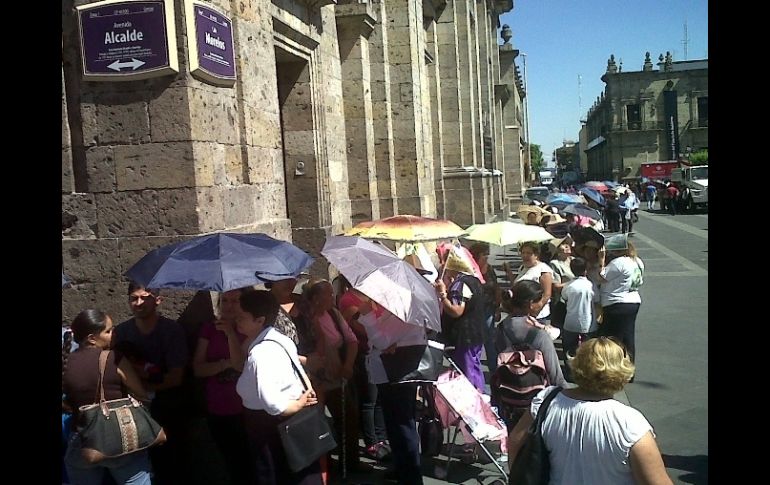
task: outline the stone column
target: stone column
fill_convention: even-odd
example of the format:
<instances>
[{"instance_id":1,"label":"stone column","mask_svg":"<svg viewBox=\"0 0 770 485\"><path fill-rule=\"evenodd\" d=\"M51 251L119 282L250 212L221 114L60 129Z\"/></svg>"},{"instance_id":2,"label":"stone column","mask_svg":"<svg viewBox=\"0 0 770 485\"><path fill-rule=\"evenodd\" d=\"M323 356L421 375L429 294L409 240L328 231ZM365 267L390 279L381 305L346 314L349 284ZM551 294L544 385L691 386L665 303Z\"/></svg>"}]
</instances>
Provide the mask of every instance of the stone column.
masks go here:
<instances>
[{"instance_id":1,"label":"stone column","mask_svg":"<svg viewBox=\"0 0 770 485\"><path fill-rule=\"evenodd\" d=\"M444 114L443 110L441 64L438 34L438 27L435 17L431 22L426 33L426 41L427 51L433 62L427 66L428 72L429 91L431 110L433 159L433 174L436 204L436 218L447 218L445 210L445 196L443 175L444 161L444 155L443 118Z\"/></svg>"},{"instance_id":2,"label":"stone column","mask_svg":"<svg viewBox=\"0 0 770 485\"><path fill-rule=\"evenodd\" d=\"M391 111L391 80L389 52L388 30L387 26L388 20L384 0L372 0L372 8L378 21L374 26L373 31L369 38L369 48L371 84L371 91L374 137L374 153L375 157L377 193L379 197L379 209L381 218L389 217L399 212L396 198L396 183L394 157L394 135Z\"/></svg>"},{"instance_id":3,"label":"stone column","mask_svg":"<svg viewBox=\"0 0 770 485\"><path fill-rule=\"evenodd\" d=\"M394 163L399 213L421 215L430 213L435 204L429 200L435 197L433 191L431 162L426 162L426 156L432 157L432 153L426 153L424 145L431 137L430 131L425 132L424 109L428 114L431 106L423 106L424 60L425 43L422 12L422 3L411 0L386 0L385 5L389 43L389 58L392 102L391 107L394 141Z\"/></svg>"},{"instance_id":4,"label":"stone column","mask_svg":"<svg viewBox=\"0 0 770 485\"><path fill-rule=\"evenodd\" d=\"M375 141L371 86L369 42L368 38L372 31L376 22L370 3L351 3L337 6L335 10L339 42L345 115L346 144L348 165L349 195L351 202L352 225L362 221L380 219L380 212L375 154Z\"/></svg>"},{"instance_id":5,"label":"stone column","mask_svg":"<svg viewBox=\"0 0 770 485\"><path fill-rule=\"evenodd\" d=\"M500 82L497 87L501 104L502 114L502 123L504 163L503 171L505 180L505 198L511 211L520 202L524 185L524 171L522 165L522 139L524 134L523 123L523 105L522 100L525 93L521 87L521 83L517 82L517 75L514 60L518 53L511 44L507 43L499 46Z\"/></svg>"}]
</instances>

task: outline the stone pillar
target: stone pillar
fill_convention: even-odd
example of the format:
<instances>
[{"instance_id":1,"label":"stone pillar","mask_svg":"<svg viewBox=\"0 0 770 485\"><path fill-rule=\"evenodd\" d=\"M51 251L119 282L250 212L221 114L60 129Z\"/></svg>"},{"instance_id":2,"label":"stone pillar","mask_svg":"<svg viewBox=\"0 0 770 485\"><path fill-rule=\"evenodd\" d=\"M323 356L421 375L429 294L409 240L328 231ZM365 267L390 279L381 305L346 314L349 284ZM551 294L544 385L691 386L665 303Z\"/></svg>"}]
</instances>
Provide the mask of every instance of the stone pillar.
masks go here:
<instances>
[{"instance_id":1,"label":"stone pillar","mask_svg":"<svg viewBox=\"0 0 770 485\"><path fill-rule=\"evenodd\" d=\"M391 108L391 81L388 33L387 24L389 20L385 7L385 0L372 0L372 8L378 21L375 25L369 40L372 109L374 133L374 151L375 159L377 192L379 196L379 209L381 219L398 213L398 206L395 198L396 186L394 155L394 135Z\"/></svg>"},{"instance_id":2,"label":"stone pillar","mask_svg":"<svg viewBox=\"0 0 770 485\"><path fill-rule=\"evenodd\" d=\"M351 202L352 225L362 221L380 219L380 212L375 154L375 141L371 89L369 37L376 22L370 3L351 3L337 6L335 10L339 42L345 115L346 144L348 165L349 195Z\"/></svg>"},{"instance_id":3,"label":"stone pillar","mask_svg":"<svg viewBox=\"0 0 770 485\"><path fill-rule=\"evenodd\" d=\"M391 113L393 125L394 147L394 162L399 214L429 214L435 207L433 190L431 161L426 161L426 156L432 157L432 153L427 153L423 145L430 142L430 131L425 132L424 111L430 113L430 106L423 106L424 59L425 43L422 12L422 3L411 0L386 0L385 5L389 43L388 48L389 52L391 91L392 98Z\"/></svg>"},{"instance_id":4,"label":"stone pillar","mask_svg":"<svg viewBox=\"0 0 770 485\"><path fill-rule=\"evenodd\" d=\"M522 140L524 135L523 122L523 105L522 100L525 93L521 87L521 83L517 82L517 73L514 61L519 52L508 42L499 46L500 82L497 87L499 94L502 112L501 112L504 161L503 176L505 180L505 195L506 201L511 211L520 202L524 185L524 176L522 150Z\"/></svg>"},{"instance_id":5,"label":"stone pillar","mask_svg":"<svg viewBox=\"0 0 770 485\"><path fill-rule=\"evenodd\" d=\"M433 159L433 174L436 204L436 218L447 218L443 175L444 161L444 155L443 118L444 114L443 110L441 64L439 49L438 28L435 17L431 22L426 33L426 42L427 50L432 59L432 63L427 66L428 72L429 91L431 110Z\"/></svg>"},{"instance_id":6,"label":"stone pillar","mask_svg":"<svg viewBox=\"0 0 770 485\"><path fill-rule=\"evenodd\" d=\"M477 94L477 79L475 73L475 64L476 50L474 20L471 19L475 1L471 0L455 0L456 18L457 25L458 65L461 85L460 92L460 118L463 128L463 147L464 153L463 166L478 167L479 151L478 141L477 112L478 101Z\"/></svg>"}]
</instances>

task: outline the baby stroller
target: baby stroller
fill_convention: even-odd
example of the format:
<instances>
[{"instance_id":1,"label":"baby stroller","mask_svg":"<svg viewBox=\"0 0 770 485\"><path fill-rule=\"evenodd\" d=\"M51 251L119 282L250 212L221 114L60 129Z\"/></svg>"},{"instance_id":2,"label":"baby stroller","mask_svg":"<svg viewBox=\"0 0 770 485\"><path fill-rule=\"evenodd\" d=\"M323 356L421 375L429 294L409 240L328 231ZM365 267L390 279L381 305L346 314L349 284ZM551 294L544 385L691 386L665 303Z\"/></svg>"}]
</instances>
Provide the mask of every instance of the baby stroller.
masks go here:
<instances>
[{"instance_id":1,"label":"baby stroller","mask_svg":"<svg viewBox=\"0 0 770 485\"><path fill-rule=\"evenodd\" d=\"M444 354L452 368L440 375L436 381L432 383L435 410L439 417L443 427L451 432L450 427L454 427L454 432L449 446L447 463L443 474L447 476L454 452L456 439L459 432L463 433L465 443L476 443L500 472L507 484L508 474L484 443L492 441L500 441L501 451L506 452L507 428L500 418L483 396L470 382L451 358Z\"/></svg>"}]
</instances>

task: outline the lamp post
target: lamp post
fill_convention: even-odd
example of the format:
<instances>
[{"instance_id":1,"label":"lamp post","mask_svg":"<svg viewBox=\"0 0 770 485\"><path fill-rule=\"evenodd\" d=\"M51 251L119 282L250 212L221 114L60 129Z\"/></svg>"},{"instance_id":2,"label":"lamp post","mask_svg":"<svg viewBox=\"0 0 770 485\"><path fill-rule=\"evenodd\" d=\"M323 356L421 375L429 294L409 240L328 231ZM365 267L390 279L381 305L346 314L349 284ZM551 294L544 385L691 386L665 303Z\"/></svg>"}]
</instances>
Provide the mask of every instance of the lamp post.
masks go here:
<instances>
[{"instance_id":1,"label":"lamp post","mask_svg":"<svg viewBox=\"0 0 770 485\"><path fill-rule=\"evenodd\" d=\"M529 127L528 94L529 96L527 78L527 53L522 53L520 54L523 58L523 64L524 86L525 95L524 104L525 128L525 134L527 145L527 159L530 169L530 180L532 177L532 173L531 146Z\"/></svg>"}]
</instances>

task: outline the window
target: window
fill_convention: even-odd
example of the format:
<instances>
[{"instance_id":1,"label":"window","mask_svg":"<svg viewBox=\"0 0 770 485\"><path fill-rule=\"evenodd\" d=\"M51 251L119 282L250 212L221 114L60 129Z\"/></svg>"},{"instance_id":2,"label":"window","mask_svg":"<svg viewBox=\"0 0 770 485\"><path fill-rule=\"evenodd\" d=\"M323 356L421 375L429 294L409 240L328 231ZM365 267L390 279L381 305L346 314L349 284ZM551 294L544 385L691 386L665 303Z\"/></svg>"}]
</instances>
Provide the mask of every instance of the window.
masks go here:
<instances>
[{"instance_id":1,"label":"window","mask_svg":"<svg viewBox=\"0 0 770 485\"><path fill-rule=\"evenodd\" d=\"M698 126L708 126L708 97L700 97L697 99L698 103L697 111L698 109Z\"/></svg>"},{"instance_id":2,"label":"window","mask_svg":"<svg viewBox=\"0 0 770 485\"><path fill-rule=\"evenodd\" d=\"M639 104L630 104L626 106L626 114L628 126L629 130L641 130L641 112Z\"/></svg>"}]
</instances>

